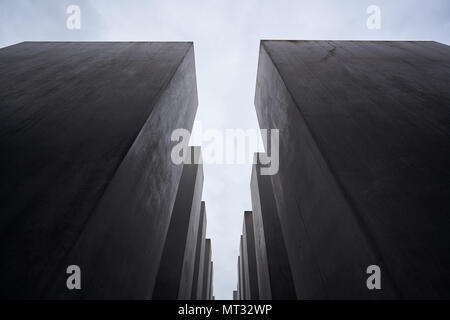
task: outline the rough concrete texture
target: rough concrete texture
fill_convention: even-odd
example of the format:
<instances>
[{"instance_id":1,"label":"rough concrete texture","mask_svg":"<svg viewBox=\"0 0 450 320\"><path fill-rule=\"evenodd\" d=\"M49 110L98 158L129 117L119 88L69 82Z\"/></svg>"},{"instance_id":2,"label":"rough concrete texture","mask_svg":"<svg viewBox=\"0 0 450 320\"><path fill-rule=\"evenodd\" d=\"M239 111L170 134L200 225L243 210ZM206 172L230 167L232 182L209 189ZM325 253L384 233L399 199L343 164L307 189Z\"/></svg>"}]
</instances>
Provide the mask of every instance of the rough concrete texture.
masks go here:
<instances>
[{"instance_id":1,"label":"rough concrete texture","mask_svg":"<svg viewBox=\"0 0 450 320\"><path fill-rule=\"evenodd\" d=\"M250 285L248 274L248 255L246 243L246 239L244 235L245 234L241 235L241 250L242 264L242 268L244 287L244 299L247 300L249 299L250 291L249 285Z\"/></svg>"},{"instance_id":2,"label":"rough concrete texture","mask_svg":"<svg viewBox=\"0 0 450 320\"><path fill-rule=\"evenodd\" d=\"M210 263L210 271L209 276L210 274L209 283L209 300L216 300L214 299L213 290L213 283L214 265L212 260Z\"/></svg>"},{"instance_id":3,"label":"rough concrete texture","mask_svg":"<svg viewBox=\"0 0 450 320\"><path fill-rule=\"evenodd\" d=\"M199 224L199 231L197 236L196 253L194 271L193 282L192 286L191 299L196 300L197 298L201 298L203 285L204 263L205 250L206 232L207 219L206 218L206 208L205 203L203 200L201 203L201 208Z\"/></svg>"},{"instance_id":4,"label":"rough concrete texture","mask_svg":"<svg viewBox=\"0 0 450 320\"><path fill-rule=\"evenodd\" d=\"M251 181L251 191L255 237L255 246L258 280L259 296L261 300L276 300L283 299L288 300L296 299L296 295L284 237L279 218L270 176L260 174L261 167L259 154L255 154L255 163L253 167Z\"/></svg>"},{"instance_id":5,"label":"rough concrete texture","mask_svg":"<svg viewBox=\"0 0 450 320\"><path fill-rule=\"evenodd\" d=\"M257 273L256 253L255 248L255 239L253 225L253 213L250 211L244 211L243 236L243 246L245 253L244 266L244 270L246 282L246 299L251 300L258 300L259 298L258 278Z\"/></svg>"},{"instance_id":6,"label":"rough concrete texture","mask_svg":"<svg viewBox=\"0 0 450 320\"><path fill-rule=\"evenodd\" d=\"M0 255L4 258L0 264L0 297L17 298L150 298L168 228L182 167L172 164L170 158L172 129L181 128L191 130L197 106L196 78L192 43L72 43L26 42L0 49L0 145L1 151L0 180ZM69 264L78 264L82 271L82 290L67 291L66 286L66 269Z\"/></svg>"},{"instance_id":7,"label":"rough concrete texture","mask_svg":"<svg viewBox=\"0 0 450 320\"><path fill-rule=\"evenodd\" d=\"M196 259L196 255L200 221L202 189L203 187L203 166L200 164L184 164L181 179L178 187L177 194L171 217L170 223L166 238L152 297L153 299L176 300L174 299L187 300L191 299ZM197 149L200 154L200 147L191 147L191 149Z\"/></svg>"},{"instance_id":8,"label":"rough concrete texture","mask_svg":"<svg viewBox=\"0 0 450 320\"><path fill-rule=\"evenodd\" d=\"M237 287L237 293L238 297L237 298L238 300L242 300L242 291L241 284L242 286L241 271L241 258L242 257L238 256L237 267L238 280Z\"/></svg>"},{"instance_id":9,"label":"rough concrete texture","mask_svg":"<svg viewBox=\"0 0 450 320\"><path fill-rule=\"evenodd\" d=\"M243 237L241 234L240 239L240 247L239 251L240 261L239 270L241 277L241 299L243 300L247 299L247 282L245 270L245 266L246 262L245 263L246 255L245 250L243 244Z\"/></svg>"},{"instance_id":10,"label":"rough concrete texture","mask_svg":"<svg viewBox=\"0 0 450 320\"><path fill-rule=\"evenodd\" d=\"M208 299L210 292L210 284L211 275L210 277L211 269L211 239L206 239L205 244L204 268L203 283L202 296L200 300L208 300Z\"/></svg>"},{"instance_id":11,"label":"rough concrete texture","mask_svg":"<svg viewBox=\"0 0 450 320\"><path fill-rule=\"evenodd\" d=\"M450 159L450 50L448 46L432 42L335 41L262 41L260 49L255 104L261 128L276 128L280 130L280 170L271 180L292 270L298 298L450 298L450 220L448 216L450 209L449 167ZM366 286L366 268L373 264L380 265L382 274L382 290L368 290Z\"/></svg>"}]
</instances>

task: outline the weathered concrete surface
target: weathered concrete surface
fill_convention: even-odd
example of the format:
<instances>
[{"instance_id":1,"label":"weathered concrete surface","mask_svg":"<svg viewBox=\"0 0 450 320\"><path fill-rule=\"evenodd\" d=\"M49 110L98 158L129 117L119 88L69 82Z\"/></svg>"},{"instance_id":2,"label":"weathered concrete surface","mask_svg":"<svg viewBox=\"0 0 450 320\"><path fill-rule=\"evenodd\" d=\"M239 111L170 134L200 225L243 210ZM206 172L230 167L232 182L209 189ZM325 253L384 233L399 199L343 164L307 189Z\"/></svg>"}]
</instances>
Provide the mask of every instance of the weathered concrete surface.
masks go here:
<instances>
[{"instance_id":1,"label":"weathered concrete surface","mask_svg":"<svg viewBox=\"0 0 450 320\"><path fill-rule=\"evenodd\" d=\"M204 266L205 249L206 233L206 227L207 223L205 202L203 200L201 203L201 208L199 224L199 230L197 239L195 263L193 280L191 298L193 300L200 298L202 294Z\"/></svg>"},{"instance_id":2,"label":"weathered concrete surface","mask_svg":"<svg viewBox=\"0 0 450 320\"><path fill-rule=\"evenodd\" d=\"M201 202L203 183L203 168L202 164L184 164L170 223L166 238L152 297L154 299L176 300L174 299L187 300L191 299L192 289L196 259L196 252L200 222L200 214L202 205ZM200 154L200 147L191 147L195 153Z\"/></svg>"},{"instance_id":3,"label":"weathered concrete surface","mask_svg":"<svg viewBox=\"0 0 450 320\"><path fill-rule=\"evenodd\" d=\"M246 243L245 234L241 235L241 245L240 247L241 251L242 263L241 261L242 267L243 280L244 286L243 290L244 296L244 300L248 300L250 295L250 290L249 286L250 284L249 280L248 267L248 256Z\"/></svg>"},{"instance_id":4,"label":"weathered concrete surface","mask_svg":"<svg viewBox=\"0 0 450 320\"><path fill-rule=\"evenodd\" d=\"M209 276L210 274L209 283L209 300L215 300L214 298L213 291L214 285L213 287L213 283L214 265L212 260L210 263L210 271Z\"/></svg>"},{"instance_id":5,"label":"weathered concrete surface","mask_svg":"<svg viewBox=\"0 0 450 320\"><path fill-rule=\"evenodd\" d=\"M450 190L448 186L450 155L450 50L448 46L433 42L289 41L262 41L260 51L255 104L261 128L278 128L280 132L280 172L271 178L283 232L285 238L298 298L450 298L450 218ZM366 290L366 267L373 264L381 265L383 290Z\"/></svg>"},{"instance_id":6,"label":"weathered concrete surface","mask_svg":"<svg viewBox=\"0 0 450 320\"><path fill-rule=\"evenodd\" d=\"M284 238L280 223L270 176L260 174L261 165L259 158L259 154L255 154L255 164L253 165L251 181L251 191L255 237L255 243L256 261L258 273L258 280L259 296L261 300L296 299L296 295L287 252Z\"/></svg>"},{"instance_id":7,"label":"weathered concrete surface","mask_svg":"<svg viewBox=\"0 0 450 320\"><path fill-rule=\"evenodd\" d=\"M193 48L192 43L42 43L20 43L0 50L0 178L0 256L5 257L0 264L0 298L76 297L91 298L150 298L182 169L170 162L170 134L175 127L191 130L197 106L197 97ZM77 263L82 269L82 291L66 291L66 266Z\"/></svg>"},{"instance_id":8,"label":"weathered concrete surface","mask_svg":"<svg viewBox=\"0 0 450 320\"><path fill-rule=\"evenodd\" d=\"M256 253L255 248L255 238L253 226L253 213L250 211L244 211L243 236L243 246L245 253L244 266L244 270L246 282L246 298L250 300L258 300L259 298L258 278L257 273Z\"/></svg>"},{"instance_id":9,"label":"weathered concrete surface","mask_svg":"<svg viewBox=\"0 0 450 320\"><path fill-rule=\"evenodd\" d=\"M237 288L238 300L242 300L242 284L241 267L241 258L239 254L238 259L237 265L238 279Z\"/></svg>"},{"instance_id":10,"label":"weathered concrete surface","mask_svg":"<svg viewBox=\"0 0 450 320\"><path fill-rule=\"evenodd\" d=\"M241 288L240 286L241 292L241 300L243 300L247 299L247 282L245 268L245 263L246 255L245 250L243 244L243 237L241 234L240 239L240 250L239 248L240 260L239 270L241 277Z\"/></svg>"},{"instance_id":11,"label":"weathered concrete surface","mask_svg":"<svg viewBox=\"0 0 450 320\"><path fill-rule=\"evenodd\" d=\"M211 239L206 239L205 243L205 247L204 268L204 272L203 283L202 296L200 300L208 300L209 295L210 291L210 286L211 260Z\"/></svg>"}]
</instances>

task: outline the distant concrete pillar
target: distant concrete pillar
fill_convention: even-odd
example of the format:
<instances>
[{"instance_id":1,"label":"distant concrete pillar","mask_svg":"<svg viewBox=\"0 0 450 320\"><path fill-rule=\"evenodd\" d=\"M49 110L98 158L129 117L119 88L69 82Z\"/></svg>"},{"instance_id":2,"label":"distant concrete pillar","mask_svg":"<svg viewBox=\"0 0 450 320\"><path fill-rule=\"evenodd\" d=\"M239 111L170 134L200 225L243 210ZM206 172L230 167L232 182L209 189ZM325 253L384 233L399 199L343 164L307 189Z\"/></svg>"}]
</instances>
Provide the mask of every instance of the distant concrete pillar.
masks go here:
<instances>
[{"instance_id":1,"label":"distant concrete pillar","mask_svg":"<svg viewBox=\"0 0 450 320\"><path fill-rule=\"evenodd\" d=\"M213 297L213 287L214 289L213 282L213 276L214 270L213 266L213 261L211 261L210 266L210 270L209 287L209 298L210 300L214 300Z\"/></svg>"},{"instance_id":2,"label":"distant concrete pillar","mask_svg":"<svg viewBox=\"0 0 450 320\"><path fill-rule=\"evenodd\" d=\"M202 295L203 283L204 266L206 234L206 227L207 223L205 202L203 200L201 203L201 208L199 226L199 230L197 238L196 253L194 272L191 299L195 300Z\"/></svg>"},{"instance_id":3,"label":"distant concrete pillar","mask_svg":"<svg viewBox=\"0 0 450 320\"><path fill-rule=\"evenodd\" d=\"M257 269L256 257L255 244L255 238L253 226L253 213L250 211L244 211L243 236L243 246L245 255L244 264L244 270L246 285L246 298L250 300L258 300L259 298L258 276Z\"/></svg>"},{"instance_id":4,"label":"distant concrete pillar","mask_svg":"<svg viewBox=\"0 0 450 320\"><path fill-rule=\"evenodd\" d=\"M201 300L208 300L209 296L210 281L211 263L210 265L211 259L211 240L206 238L205 245L204 268L203 281L203 286Z\"/></svg>"},{"instance_id":5,"label":"distant concrete pillar","mask_svg":"<svg viewBox=\"0 0 450 320\"><path fill-rule=\"evenodd\" d=\"M296 299L296 295L284 240L271 183L270 176L260 174L261 165L259 161L259 154L255 154L257 162L253 166L251 182L251 188L256 250L256 258L258 273L258 282L260 299Z\"/></svg>"},{"instance_id":6,"label":"distant concrete pillar","mask_svg":"<svg viewBox=\"0 0 450 320\"><path fill-rule=\"evenodd\" d=\"M238 273L238 290L237 288L238 294L238 300L242 300L243 299L242 286L242 282L241 265L241 257L239 254L238 259L237 269Z\"/></svg>"},{"instance_id":7,"label":"distant concrete pillar","mask_svg":"<svg viewBox=\"0 0 450 320\"><path fill-rule=\"evenodd\" d=\"M240 256L241 258L240 263L240 268L242 284L242 300L247 300L248 298L248 283L247 274L245 270L246 260L247 256L245 247L244 246L244 242L243 235L241 235L240 240Z\"/></svg>"},{"instance_id":8,"label":"distant concrete pillar","mask_svg":"<svg viewBox=\"0 0 450 320\"><path fill-rule=\"evenodd\" d=\"M174 206L167 236L153 293L153 299L179 299L186 300L191 299L195 262L195 254L198 237L203 181L203 172L201 164L184 164L181 178ZM200 147L193 147L189 150L200 158Z\"/></svg>"}]
</instances>

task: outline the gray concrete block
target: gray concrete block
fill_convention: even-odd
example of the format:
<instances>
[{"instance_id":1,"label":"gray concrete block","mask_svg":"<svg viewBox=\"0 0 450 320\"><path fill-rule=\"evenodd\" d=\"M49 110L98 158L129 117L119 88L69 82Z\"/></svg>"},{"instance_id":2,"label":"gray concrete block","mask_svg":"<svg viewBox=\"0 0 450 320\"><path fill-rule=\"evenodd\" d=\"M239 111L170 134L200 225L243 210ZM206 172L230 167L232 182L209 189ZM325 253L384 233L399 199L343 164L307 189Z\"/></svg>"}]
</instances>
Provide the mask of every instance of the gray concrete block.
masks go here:
<instances>
[{"instance_id":1,"label":"gray concrete block","mask_svg":"<svg viewBox=\"0 0 450 320\"><path fill-rule=\"evenodd\" d=\"M211 259L211 239L206 239L205 244L204 270L203 283L202 295L201 300L208 300L210 289L210 285Z\"/></svg>"},{"instance_id":2,"label":"gray concrete block","mask_svg":"<svg viewBox=\"0 0 450 320\"><path fill-rule=\"evenodd\" d=\"M214 266L213 261L211 261L210 266L210 273L209 284L209 300L214 300L213 295L213 288L214 290L213 282Z\"/></svg>"},{"instance_id":3,"label":"gray concrete block","mask_svg":"<svg viewBox=\"0 0 450 320\"><path fill-rule=\"evenodd\" d=\"M194 272L191 299L195 301L198 297L200 298L202 294L203 283L204 263L205 252L206 230L207 221L206 214L206 208L205 203L203 200L201 203L201 208L199 224L199 231L197 236L196 253Z\"/></svg>"},{"instance_id":4,"label":"gray concrete block","mask_svg":"<svg viewBox=\"0 0 450 320\"><path fill-rule=\"evenodd\" d=\"M173 209L164 247L152 297L154 299L167 299L172 300L176 299L185 300L191 299L195 265L196 251L200 223L201 201L203 182L203 168L202 164L184 164L182 174L178 188L177 195ZM200 147L190 147L198 154L200 154Z\"/></svg>"},{"instance_id":5,"label":"gray concrete block","mask_svg":"<svg viewBox=\"0 0 450 320\"><path fill-rule=\"evenodd\" d=\"M242 300L242 283L241 266L241 258L242 257L238 256L237 268L238 278L238 287L237 285L238 300Z\"/></svg>"},{"instance_id":6,"label":"gray concrete block","mask_svg":"<svg viewBox=\"0 0 450 320\"><path fill-rule=\"evenodd\" d=\"M246 282L246 295L247 299L252 300L258 300L259 298L258 278L257 269L256 257L255 244L255 239L253 225L253 213L250 211L244 211L243 236L243 246L245 253L244 266L244 270Z\"/></svg>"},{"instance_id":7,"label":"gray concrete block","mask_svg":"<svg viewBox=\"0 0 450 320\"><path fill-rule=\"evenodd\" d=\"M245 260L246 258L246 253L243 244L243 237L241 234L240 241L240 260L239 271L241 275L241 299L246 301L247 297L247 286L248 282L246 278L245 266L246 262Z\"/></svg>"},{"instance_id":8,"label":"gray concrete block","mask_svg":"<svg viewBox=\"0 0 450 320\"><path fill-rule=\"evenodd\" d=\"M260 174L259 154L255 154L256 160L253 166L251 182L251 190L253 213L253 219L255 235L255 241L256 261L258 273L259 298L263 300L274 299L296 299L296 295L289 261L284 238L281 227L270 176Z\"/></svg>"},{"instance_id":9,"label":"gray concrete block","mask_svg":"<svg viewBox=\"0 0 450 320\"><path fill-rule=\"evenodd\" d=\"M450 175L446 168L450 160L450 150L447 146L450 139L450 93L448 86L450 79L450 50L448 46L433 42L333 41L263 41L261 45L255 99L256 110L261 128L276 128L280 130L280 171L271 178L298 298L448 298L450 294L450 222L448 218L450 191L447 187ZM380 265L382 273L382 290L368 290L366 286L366 268L372 264Z\"/></svg>"},{"instance_id":10,"label":"gray concrete block","mask_svg":"<svg viewBox=\"0 0 450 320\"><path fill-rule=\"evenodd\" d=\"M170 136L175 127L191 130L197 106L196 78L192 43L95 43L72 43L27 42L0 49L0 177L0 235L0 255L7 258L0 263L0 298L80 298L150 298L152 292L182 168L170 162ZM80 265L82 272L82 291L66 289L66 267L71 264Z\"/></svg>"}]
</instances>

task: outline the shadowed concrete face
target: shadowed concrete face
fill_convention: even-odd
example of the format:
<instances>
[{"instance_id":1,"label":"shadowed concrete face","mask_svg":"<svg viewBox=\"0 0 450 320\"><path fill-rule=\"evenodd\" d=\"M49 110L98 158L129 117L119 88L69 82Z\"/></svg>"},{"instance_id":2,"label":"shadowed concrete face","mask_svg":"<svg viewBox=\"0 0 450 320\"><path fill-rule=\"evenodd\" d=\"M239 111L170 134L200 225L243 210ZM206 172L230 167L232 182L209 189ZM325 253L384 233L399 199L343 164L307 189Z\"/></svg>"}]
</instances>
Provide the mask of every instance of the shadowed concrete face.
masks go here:
<instances>
[{"instance_id":1,"label":"shadowed concrete face","mask_svg":"<svg viewBox=\"0 0 450 320\"><path fill-rule=\"evenodd\" d=\"M202 295L203 284L204 264L205 253L206 229L207 222L206 215L206 208L205 203L203 200L201 203L201 208L199 226L199 231L197 237L196 253L195 262L193 282L192 288L191 299L195 300L199 297L200 299Z\"/></svg>"},{"instance_id":2,"label":"shadowed concrete face","mask_svg":"<svg viewBox=\"0 0 450 320\"><path fill-rule=\"evenodd\" d=\"M450 50L448 46L432 42L300 41L262 41L260 51L255 103L261 129L276 128L280 130L280 172L271 178L298 298L442 298L450 296L450 242L449 233L450 191L448 187L450 155L448 144L450 140ZM382 274L382 290L368 290L366 286L366 268L373 264L380 265Z\"/></svg>"},{"instance_id":3,"label":"shadowed concrete face","mask_svg":"<svg viewBox=\"0 0 450 320\"><path fill-rule=\"evenodd\" d=\"M241 263L241 258L242 257L238 256L237 267L238 280L237 287L237 298L238 300L242 300L243 299L242 294L242 287Z\"/></svg>"},{"instance_id":4,"label":"shadowed concrete face","mask_svg":"<svg viewBox=\"0 0 450 320\"><path fill-rule=\"evenodd\" d=\"M280 223L270 176L260 174L261 166L259 152L255 156L256 160L253 166L251 181L251 187L254 229L255 233L255 248L258 279L259 297L263 300L272 299L276 300L283 299L287 300L296 299L296 295L284 238Z\"/></svg>"},{"instance_id":5,"label":"shadowed concrete face","mask_svg":"<svg viewBox=\"0 0 450 320\"><path fill-rule=\"evenodd\" d=\"M210 263L209 286L209 294L208 299L211 300L215 300L213 294L213 280L214 268L214 264L212 260Z\"/></svg>"},{"instance_id":6,"label":"shadowed concrete face","mask_svg":"<svg viewBox=\"0 0 450 320\"><path fill-rule=\"evenodd\" d=\"M204 267L203 284L202 295L201 300L208 300L210 295L211 289L211 239L206 239L205 244L205 250Z\"/></svg>"},{"instance_id":7,"label":"shadowed concrete face","mask_svg":"<svg viewBox=\"0 0 450 320\"><path fill-rule=\"evenodd\" d=\"M170 223L166 238L152 297L154 299L183 300L187 300L191 299L192 289L194 279L198 238L199 233L203 233L199 230L201 209L201 199L203 183L203 168L201 164L184 164ZM189 149L196 150L200 155L200 147L192 147Z\"/></svg>"},{"instance_id":8,"label":"shadowed concrete face","mask_svg":"<svg viewBox=\"0 0 450 320\"><path fill-rule=\"evenodd\" d=\"M251 211L247 211L244 213L243 234L243 247L245 252L244 267L245 276L246 282L246 298L250 300L258 300L259 298L258 278L255 247L255 238L253 226L253 214Z\"/></svg>"},{"instance_id":9,"label":"shadowed concrete face","mask_svg":"<svg viewBox=\"0 0 450 320\"><path fill-rule=\"evenodd\" d=\"M182 169L170 161L171 144L170 135L176 127L191 130L197 106L197 98L193 46L188 43L20 43L0 50L0 145L1 151L0 180L0 256L5 257L0 265L1 297L29 298L50 297L80 297L80 292L66 290L66 269L69 264L78 264L82 271L83 298L150 298Z\"/></svg>"},{"instance_id":10,"label":"shadowed concrete face","mask_svg":"<svg viewBox=\"0 0 450 320\"><path fill-rule=\"evenodd\" d=\"M245 254L243 244L243 237L241 234L240 240L240 244L239 253L240 259L239 270L241 282L240 288L241 292L241 299L243 300L247 299L247 291L246 287L247 283L246 280L246 276L244 267L245 263Z\"/></svg>"}]
</instances>

